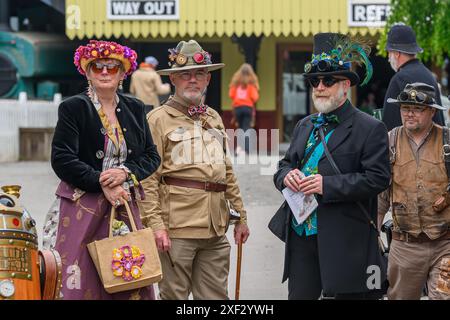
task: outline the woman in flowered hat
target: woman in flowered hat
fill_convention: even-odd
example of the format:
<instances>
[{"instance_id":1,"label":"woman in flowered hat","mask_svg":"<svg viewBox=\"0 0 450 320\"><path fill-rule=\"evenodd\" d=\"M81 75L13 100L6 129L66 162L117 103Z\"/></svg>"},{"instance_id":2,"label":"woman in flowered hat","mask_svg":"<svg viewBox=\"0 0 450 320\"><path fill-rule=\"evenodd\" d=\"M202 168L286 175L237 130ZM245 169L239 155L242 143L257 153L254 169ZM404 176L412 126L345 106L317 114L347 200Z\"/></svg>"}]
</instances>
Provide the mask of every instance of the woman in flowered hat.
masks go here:
<instances>
[{"instance_id":1,"label":"woman in flowered hat","mask_svg":"<svg viewBox=\"0 0 450 320\"><path fill-rule=\"evenodd\" d=\"M112 205L118 208L120 219L129 225L128 219L123 218L124 202L128 201L138 228L142 228L139 212L136 202L143 194L140 181L152 174L160 165L160 158L152 139L144 111L144 104L136 99L125 96L118 92L124 78L136 69L136 52L128 47L112 42L91 40L86 46L81 46L75 51L74 63L81 74L86 76L89 85L87 91L64 100L59 106L58 119L52 144L51 164L57 176L62 180L56 191L57 198L46 220L44 231L44 246L53 247L61 254L63 265L63 286L61 291L64 299L155 299L152 286L132 291L123 292L111 295L105 291L86 247L88 243L108 237L109 220L108 218ZM127 232L127 227L123 225L120 232Z\"/></svg>"}]
</instances>

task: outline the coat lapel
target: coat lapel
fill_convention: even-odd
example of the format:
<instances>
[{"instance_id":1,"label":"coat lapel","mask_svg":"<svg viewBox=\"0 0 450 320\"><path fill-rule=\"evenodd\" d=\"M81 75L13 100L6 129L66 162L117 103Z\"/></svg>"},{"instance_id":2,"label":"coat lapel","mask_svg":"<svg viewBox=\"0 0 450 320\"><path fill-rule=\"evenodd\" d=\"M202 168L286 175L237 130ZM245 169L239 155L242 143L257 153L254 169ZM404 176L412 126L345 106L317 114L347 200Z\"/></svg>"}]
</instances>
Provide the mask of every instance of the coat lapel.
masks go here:
<instances>
[{"instance_id":1,"label":"coat lapel","mask_svg":"<svg viewBox=\"0 0 450 320\"><path fill-rule=\"evenodd\" d=\"M327 144L330 154L334 150L345 141L351 132L354 115L356 111L352 105L348 106L348 110L345 115L341 119L341 123L338 125L329 139ZM319 161L326 157L324 152Z\"/></svg>"},{"instance_id":2,"label":"coat lapel","mask_svg":"<svg viewBox=\"0 0 450 320\"><path fill-rule=\"evenodd\" d=\"M295 152L297 153L299 161L303 159L305 148L310 135L313 128L313 124L309 118L305 123L300 129L302 133L302 134L299 135L299 139L295 144Z\"/></svg>"}]
</instances>

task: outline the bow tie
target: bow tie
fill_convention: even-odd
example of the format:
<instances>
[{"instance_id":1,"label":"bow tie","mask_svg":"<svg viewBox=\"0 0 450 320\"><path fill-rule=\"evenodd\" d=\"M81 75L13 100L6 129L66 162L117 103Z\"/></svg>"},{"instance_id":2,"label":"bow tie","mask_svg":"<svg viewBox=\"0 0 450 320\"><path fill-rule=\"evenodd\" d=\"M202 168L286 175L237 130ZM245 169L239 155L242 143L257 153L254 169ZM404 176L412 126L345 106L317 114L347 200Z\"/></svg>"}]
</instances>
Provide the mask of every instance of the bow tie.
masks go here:
<instances>
[{"instance_id":1,"label":"bow tie","mask_svg":"<svg viewBox=\"0 0 450 320\"><path fill-rule=\"evenodd\" d=\"M201 104L197 106L193 105L188 107L188 113L191 117L197 114L200 115L206 112L208 106L204 104Z\"/></svg>"},{"instance_id":2,"label":"bow tie","mask_svg":"<svg viewBox=\"0 0 450 320\"><path fill-rule=\"evenodd\" d=\"M339 123L339 120L337 116L335 115L327 115L320 113L319 115L315 115L311 117L311 120L314 126L314 128L318 129L319 127L327 125L329 123Z\"/></svg>"}]
</instances>

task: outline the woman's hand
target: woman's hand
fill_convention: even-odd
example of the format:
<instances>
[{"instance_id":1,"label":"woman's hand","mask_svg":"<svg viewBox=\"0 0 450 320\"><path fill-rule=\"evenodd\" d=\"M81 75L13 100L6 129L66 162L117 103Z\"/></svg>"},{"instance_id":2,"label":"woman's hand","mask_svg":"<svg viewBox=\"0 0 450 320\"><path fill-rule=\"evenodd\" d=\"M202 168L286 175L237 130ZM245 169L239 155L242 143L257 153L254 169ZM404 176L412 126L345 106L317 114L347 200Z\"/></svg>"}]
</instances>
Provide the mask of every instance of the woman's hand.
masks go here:
<instances>
[{"instance_id":1,"label":"woman's hand","mask_svg":"<svg viewBox=\"0 0 450 320\"><path fill-rule=\"evenodd\" d=\"M112 188L110 187L102 187L103 192L106 198L113 206L117 207L124 204L124 202L130 201L131 197L129 193L121 186L117 186Z\"/></svg>"},{"instance_id":2,"label":"woman's hand","mask_svg":"<svg viewBox=\"0 0 450 320\"><path fill-rule=\"evenodd\" d=\"M113 188L120 185L127 180L127 174L124 169L117 168L113 168L102 172L100 175L99 181L103 189L105 187Z\"/></svg>"}]
</instances>

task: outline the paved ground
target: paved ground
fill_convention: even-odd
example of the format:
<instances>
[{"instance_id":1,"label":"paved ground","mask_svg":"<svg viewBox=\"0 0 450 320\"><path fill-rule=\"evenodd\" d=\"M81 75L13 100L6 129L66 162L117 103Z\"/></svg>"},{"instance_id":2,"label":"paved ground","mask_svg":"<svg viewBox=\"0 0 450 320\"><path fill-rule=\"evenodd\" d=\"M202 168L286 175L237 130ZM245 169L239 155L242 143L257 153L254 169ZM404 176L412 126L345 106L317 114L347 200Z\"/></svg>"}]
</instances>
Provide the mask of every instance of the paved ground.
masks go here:
<instances>
[{"instance_id":1,"label":"paved ground","mask_svg":"<svg viewBox=\"0 0 450 320\"><path fill-rule=\"evenodd\" d=\"M284 245L266 228L269 220L282 202L282 196L273 188L272 175L261 175L261 169L265 169L266 173L273 172L273 168L268 170L266 165L257 164L256 157L246 161L254 164L236 164L235 168L243 197L248 213L251 235L243 250L240 293L240 299L287 299L287 283L281 284L281 276L283 265ZM22 203L28 210L37 222L40 244L42 241L42 228L46 213L54 198L54 192L59 181L52 170L48 162L18 162L0 164L0 186L10 184L18 184L22 186L21 197ZM230 297L234 299L236 264L236 245L232 246L229 286ZM265 163L277 161L277 157L262 159ZM232 240L232 228L228 231L229 239Z\"/></svg>"}]
</instances>

